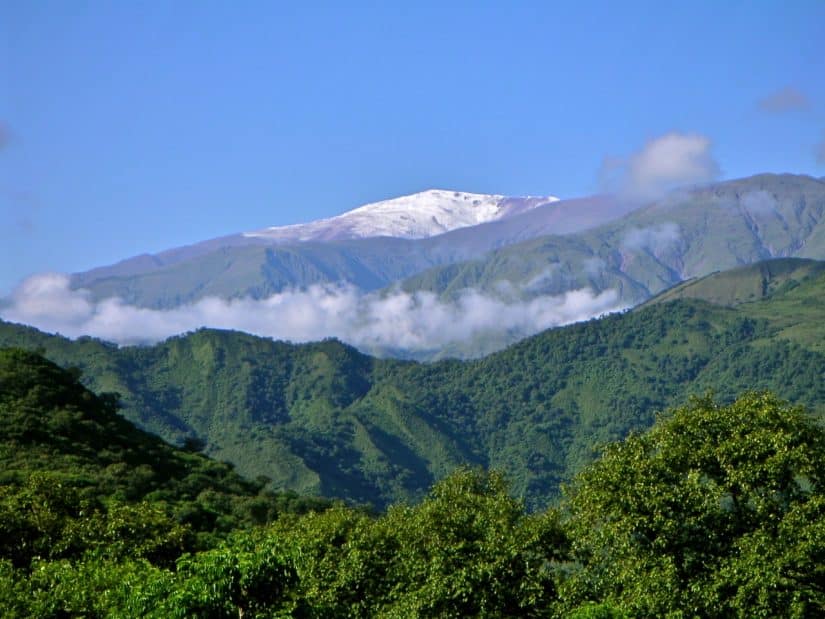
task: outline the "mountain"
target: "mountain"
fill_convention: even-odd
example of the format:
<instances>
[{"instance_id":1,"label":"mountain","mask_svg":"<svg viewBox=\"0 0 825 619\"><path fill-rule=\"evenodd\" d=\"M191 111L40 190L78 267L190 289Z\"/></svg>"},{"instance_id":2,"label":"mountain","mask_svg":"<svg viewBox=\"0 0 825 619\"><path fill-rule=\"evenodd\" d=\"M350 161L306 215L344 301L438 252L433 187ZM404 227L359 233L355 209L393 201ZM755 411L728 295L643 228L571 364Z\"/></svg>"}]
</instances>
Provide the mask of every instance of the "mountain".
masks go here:
<instances>
[{"instance_id":1,"label":"mountain","mask_svg":"<svg viewBox=\"0 0 825 619\"><path fill-rule=\"evenodd\" d=\"M660 616L684 610L700 616L816 616L825 603L822 554L825 519L821 463L825 457L825 432L800 409L766 394L746 394L724 407L705 396L663 413L651 429L611 446L570 485L557 508L530 514L500 473L462 467L438 483L416 504L398 504L382 513L320 502L306 514L283 514L262 526L252 526L227 509L241 507L258 522L267 520L267 496L225 495L212 490L214 468L206 461L172 487L127 500L104 489L116 478L139 488L171 456L112 414L112 397L97 398L77 384L75 371L61 370L33 353L0 349L0 456L30 465L0 482L0 606L5 617L343 617L480 616L561 617ZM172 511L167 499L200 489L196 502ZM204 530L204 516L217 513L218 534ZM186 469L199 458L185 453L175 460Z\"/></svg>"},{"instance_id":2,"label":"mountain","mask_svg":"<svg viewBox=\"0 0 825 619\"><path fill-rule=\"evenodd\" d=\"M131 304L158 309L166 309L209 296L232 298L246 296L258 299L287 289L318 284L350 284L364 291L374 291L432 267L474 258L496 248L551 232L565 234L585 229L621 215L624 209L609 198L596 198L546 202L536 205L533 198L506 198L501 201L508 215L500 219L422 239L382 237L325 241L284 242L260 236L237 235L218 238L154 255L143 255L72 276L72 286L89 290L96 300L116 296ZM532 203L529 209L506 205Z\"/></svg>"},{"instance_id":3,"label":"mountain","mask_svg":"<svg viewBox=\"0 0 825 619\"><path fill-rule=\"evenodd\" d=\"M270 227L258 231L245 233L244 237L263 238L274 241L288 242L318 240L323 241L387 236L398 238L426 238L456 229L505 218L559 200L554 197L509 198L501 195L477 194L434 189L361 206L338 216L304 224Z\"/></svg>"},{"instance_id":4,"label":"mountain","mask_svg":"<svg viewBox=\"0 0 825 619\"><path fill-rule=\"evenodd\" d=\"M789 256L825 258L825 181L804 176L766 174L678 192L638 209L605 197L551 202L541 199L491 198L484 203L490 213L495 202L499 219L426 238L369 238L333 240L368 232L355 225L323 222L216 239L150 256L142 256L73 276L72 286L89 289L95 299L117 296L128 303L150 308L169 308L208 296L261 298L288 288L347 282L364 291L376 290L403 279L405 290L428 290L450 295L467 287L493 292L504 281L532 296L560 293L586 285L598 292L611 286L626 304L636 303L680 281L767 258ZM395 225L427 193L366 206L341 216L345 223L358 214L357 223L378 208L394 212L394 217L378 218L373 229L409 234ZM471 194L439 192L440 196L472 205ZM432 210L423 208L408 220L411 226Z\"/></svg>"},{"instance_id":5,"label":"mountain","mask_svg":"<svg viewBox=\"0 0 825 619\"><path fill-rule=\"evenodd\" d=\"M825 182L806 176L766 174L691 190L675 192L663 199L601 226L564 236L544 236L508 246L471 261L433 268L405 280L401 286L408 291L428 290L450 298L466 288L493 292L505 282L528 298L561 292L585 286L599 292L612 287L626 304L635 304L683 280L775 257L825 258Z\"/></svg>"},{"instance_id":6,"label":"mountain","mask_svg":"<svg viewBox=\"0 0 825 619\"><path fill-rule=\"evenodd\" d=\"M96 391L122 392L124 416L172 441L194 436L204 441L207 455L230 462L246 476L267 475L274 486L381 505L420 496L430 484L463 463L503 469L513 481L515 490L533 506L546 505L570 476L593 458L595 445L650 426L657 411L711 389L724 401L745 390L767 388L822 415L825 411L825 276L821 269L801 262L788 271L796 273L755 300L730 307L695 298L677 299L542 333L485 358L470 362L448 361L428 364L371 358L335 340L303 345L287 344L234 332L202 330L149 347L116 347L88 337L73 341L9 323L0 323L0 344L42 349L52 361L81 368L87 385ZM714 279L750 281L751 273L709 276L704 289L717 290Z\"/></svg>"},{"instance_id":7,"label":"mountain","mask_svg":"<svg viewBox=\"0 0 825 619\"><path fill-rule=\"evenodd\" d=\"M73 276L72 287L88 289L92 301L116 297L128 305L166 310L195 302L206 297L263 299L277 293L319 285L327 289L345 284L351 299L373 292L367 303L405 293L408 301L424 293L449 312L460 306L468 292L527 316L550 317L554 320L525 319L496 328L481 327L459 341L428 343L413 349L402 344L357 342L366 353L432 360L448 356L475 358L492 352L550 325L565 322L554 313L557 304L577 307L567 320L575 320L638 304L681 281L774 257L825 258L825 182L806 176L765 174L672 193L641 208L606 197L558 201L517 209L500 219L421 239L380 237L344 240L289 242L237 235L136 259ZM185 323L191 328L204 324L193 317ZM328 335L317 325L312 337ZM347 339L346 328L334 332Z\"/></svg>"}]
</instances>

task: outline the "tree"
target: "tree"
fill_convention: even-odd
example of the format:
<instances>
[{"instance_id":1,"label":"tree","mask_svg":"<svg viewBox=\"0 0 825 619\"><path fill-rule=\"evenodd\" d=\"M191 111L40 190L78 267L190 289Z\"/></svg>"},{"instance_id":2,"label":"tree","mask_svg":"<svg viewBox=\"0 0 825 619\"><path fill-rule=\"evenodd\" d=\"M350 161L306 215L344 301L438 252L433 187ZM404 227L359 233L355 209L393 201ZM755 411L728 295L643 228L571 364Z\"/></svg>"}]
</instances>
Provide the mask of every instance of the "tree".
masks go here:
<instances>
[{"instance_id":1,"label":"tree","mask_svg":"<svg viewBox=\"0 0 825 619\"><path fill-rule=\"evenodd\" d=\"M286 593L295 583L295 572L282 555L278 539L254 530L235 533L231 539L215 549L181 557L177 563L177 569L173 579L168 579L159 587L157 582L149 582L148 590L136 589L132 602L134 607L138 607L136 600L156 598L148 615L152 617L200 617L204 618L265 617L273 616L287 604Z\"/></svg>"},{"instance_id":2,"label":"tree","mask_svg":"<svg viewBox=\"0 0 825 619\"><path fill-rule=\"evenodd\" d=\"M388 530L396 531L398 550L393 576L403 586L381 614L400 617L419 616L457 617L545 616L547 609L556 600L557 563L566 557L567 544L555 510L533 515L525 513L523 503L510 497L508 485L500 473L461 469L436 484L426 499L415 507L394 506L379 524Z\"/></svg>"},{"instance_id":3,"label":"tree","mask_svg":"<svg viewBox=\"0 0 825 619\"><path fill-rule=\"evenodd\" d=\"M825 434L801 409L789 406L767 393L750 393L728 406L717 405L708 397L693 400L690 405L665 414L650 431L607 448L602 458L579 475L568 492L570 505L569 529L581 569L565 583L562 594L567 611L588 600L607 602L632 616L807 617L825 613L825 496Z\"/></svg>"}]
</instances>

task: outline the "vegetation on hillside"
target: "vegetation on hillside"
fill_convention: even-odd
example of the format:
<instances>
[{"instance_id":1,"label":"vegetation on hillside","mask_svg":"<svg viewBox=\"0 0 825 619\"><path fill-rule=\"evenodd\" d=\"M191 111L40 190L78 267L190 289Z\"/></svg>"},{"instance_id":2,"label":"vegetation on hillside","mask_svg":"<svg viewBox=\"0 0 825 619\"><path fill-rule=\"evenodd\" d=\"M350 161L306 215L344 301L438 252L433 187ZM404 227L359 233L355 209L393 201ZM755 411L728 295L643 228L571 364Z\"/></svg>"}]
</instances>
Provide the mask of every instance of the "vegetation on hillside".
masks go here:
<instances>
[{"instance_id":1,"label":"vegetation on hillside","mask_svg":"<svg viewBox=\"0 0 825 619\"><path fill-rule=\"evenodd\" d=\"M176 509L189 502L191 486L243 502L263 499L224 466L162 444L114 416L110 397L96 397L76 382L76 375L32 354L14 350L0 352L0 436L7 475L0 486L0 608L7 617L332 617L499 616L618 617L679 616L736 617L815 617L825 612L825 466L825 432L803 411L764 393L750 393L723 407L706 398L661 415L651 430L607 447L602 457L575 478L558 508L534 513L512 497L503 475L463 468L436 484L418 505L397 504L378 516L341 505L321 510L278 510L273 521L257 526L230 509L223 512L227 530L193 542L198 523L184 520ZM166 463L157 467L154 485L125 495L137 482L144 448Z\"/></svg>"},{"instance_id":2,"label":"vegetation on hillside","mask_svg":"<svg viewBox=\"0 0 825 619\"><path fill-rule=\"evenodd\" d=\"M153 558L211 546L234 529L270 522L282 513L329 507L328 501L266 491L264 480L250 482L234 472L231 465L215 461L191 450L173 448L157 437L140 430L117 414L117 398L109 393L96 396L77 382L77 370L64 370L35 354L16 349L0 349L0 529L0 546L15 565L27 564L35 557L47 558L71 557L91 544L106 544L110 551L118 545L121 530L133 528L139 538L128 540ZM154 537L159 529L169 530L171 538ZM95 541L96 530L107 532ZM111 546L105 536L112 535Z\"/></svg>"},{"instance_id":3,"label":"vegetation on hillside","mask_svg":"<svg viewBox=\"0 0 825 619\"><path fill-rule=\"evenodd\" d=\"M73 341L0 322L0 344L39 349L60 365L80 367L85 385L98 392L121 392L124 417L174 443L200 439L211 457L231 463L248 478L268 477L272 488L335 497L382 507L398 500L419 500L431 484L463 464L501 470L532 509L548 505L558 494L559 485L595 457L594 446L651 426L655 412L712 389L723 402L748 389L769 389L820 414L825 413L825 275L821 273L784 282L764 299L730 308L687 298L542 333L502 352L474 362L411 363L370 358L334 340L298 346L231 332L203 330L150 347L119 348L88 338Z\"/></svg>"}]
</instances>

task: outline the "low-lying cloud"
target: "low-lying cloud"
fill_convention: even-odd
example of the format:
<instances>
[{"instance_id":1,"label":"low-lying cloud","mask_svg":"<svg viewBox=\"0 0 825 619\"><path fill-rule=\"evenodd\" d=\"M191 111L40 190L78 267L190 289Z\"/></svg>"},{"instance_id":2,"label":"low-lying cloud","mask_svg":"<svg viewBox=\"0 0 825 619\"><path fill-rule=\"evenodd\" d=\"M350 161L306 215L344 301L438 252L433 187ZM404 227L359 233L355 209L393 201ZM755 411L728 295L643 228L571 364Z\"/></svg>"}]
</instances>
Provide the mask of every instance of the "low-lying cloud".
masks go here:
<instances>
[{"instance_id":1,"label":"low-lying cloud","mask_svg":"<svg viewBox=\"0 0 825 619\"><path fill-rule=\"evenodd\" d=\"M122 344L150 343L203 327L239 330L258 335L296 342L314 341L327 337L335 337L363 349L404 349L412 351L436 350L452 342L464 341L479 333L506 332L528 335L551 327L578 321L619 309L617 294L612 290L596 293L588 289L574 290L561 295L537 297L524 302L506 301L469 289L454 302L445 302L428 292L408 293L397 291L382 295L363 293L350 286L313 286L307 289L282 292L260 300L245 298L229 300L211 297L172 309L158 310L136 307L116 298L94 301L88 291L71 289L68 276L60 274L40 274L27 279L15 290L7 307L0 309L0 317L6 320L28 324L49 332L56 332L71 338L87 335Z\"/></svg>"},{"instance_id":2,"label":"low-lying cloud","mask_svg":"<svg viewBox=\"0 0 825 619\"><path fill-rule=\"evenodd\" d=\"M600 171L600 179L604 190L613 193L626 200L637 201L647 201L657 199L673 189L681 186L712 181L718 177L720 172L719 167L711 152L712 143L710 139L701 135L672 132L648 141L642 149L624 158L611 157L605 158Z\"/></svg>"}]
</instances>

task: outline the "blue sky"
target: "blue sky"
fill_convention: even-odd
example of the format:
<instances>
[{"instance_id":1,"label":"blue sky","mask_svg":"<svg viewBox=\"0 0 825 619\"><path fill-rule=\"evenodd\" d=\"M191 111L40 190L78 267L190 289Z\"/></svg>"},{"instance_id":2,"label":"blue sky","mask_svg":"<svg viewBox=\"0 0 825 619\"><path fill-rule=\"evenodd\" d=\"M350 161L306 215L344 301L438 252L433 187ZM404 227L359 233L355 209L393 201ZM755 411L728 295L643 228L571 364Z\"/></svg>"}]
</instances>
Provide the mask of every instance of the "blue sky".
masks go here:
<instances>
[{"instance_id":1,"label":"blue sky","mask_svg":"<svg viewBox=\"0 0 825 619\"><path fill-rule=\"evenodd\" d=\"M723 179L772 170L825 176L825 165L815 154L825 141L825 2L520 2L426 3L37 2L10 0L0 7L0 295L30 274L42 271L74 271L233 232L330 216L363 203L433 187L492 193L575 196L599 191L599 171L605 157L627 157L658 136L675 131L707 136Z\"/></svg>"}]
</instances>

